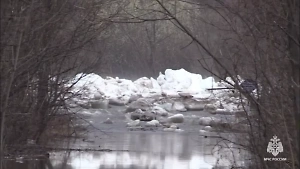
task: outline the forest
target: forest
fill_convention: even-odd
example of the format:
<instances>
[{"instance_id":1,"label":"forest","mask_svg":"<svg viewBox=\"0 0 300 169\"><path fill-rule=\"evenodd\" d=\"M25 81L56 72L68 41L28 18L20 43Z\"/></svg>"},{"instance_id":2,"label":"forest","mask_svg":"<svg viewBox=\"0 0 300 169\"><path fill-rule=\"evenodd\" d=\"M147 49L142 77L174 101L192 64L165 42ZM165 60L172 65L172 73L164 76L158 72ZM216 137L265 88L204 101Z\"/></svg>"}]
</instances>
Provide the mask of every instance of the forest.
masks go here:
<instances>
[{"instance_id":1,"label":"forest","mask_svg":"<svg viewBox=\"0 0 300 169\"><path fill-rule=\"evenodd\" d=\"M135 80L141 77L156 77L167 69L178 69L183 68L190 72L201 74L204 78L212 77L217 81L223 80L242 94L256 109L254 118L247 118L247 124L251 127L247 134L247 142L244 147L252 154L253 168L271 169L275 168L294 169L299 168L300 78L300 51L299 14L300 4L298 0L135 0L15 0L2 0L0 8L1 12L0 33L1 42L0 49L0 89L1 135L0 139L1 160L9 145L22 145L29 139L35 140L39 144L45 144L49 136L49 126L61 118L62 111L68 116L62 120L67 124L74 118L65 103L76 95L69 91L79 81L73 81L73 85L67 85L74 76L79 73L94 73L103 77L110 76ZM284 149L282 156L289 160L283 162L268 162L263 159L270 153L266 151L267 144L275 133L281 139ZM240 87L238 77L245 79L252 79L259 84L258 99L245 91ZM231 77L232 82L225 79Z\"/></svg>"}]
</instances>

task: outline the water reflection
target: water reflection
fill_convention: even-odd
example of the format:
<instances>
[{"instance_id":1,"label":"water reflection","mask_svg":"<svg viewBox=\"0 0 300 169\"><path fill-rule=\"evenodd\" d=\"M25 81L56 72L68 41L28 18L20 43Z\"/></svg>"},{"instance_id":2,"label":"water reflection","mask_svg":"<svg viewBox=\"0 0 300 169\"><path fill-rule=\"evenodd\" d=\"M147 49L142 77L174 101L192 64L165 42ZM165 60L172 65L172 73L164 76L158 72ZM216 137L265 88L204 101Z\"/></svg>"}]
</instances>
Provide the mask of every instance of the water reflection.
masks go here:
<instances>
[{"instance_id":1,"label":"water reflection","mask_svg":"<svg viewBox=\"0 0 300 169\"><path fill-rule=\"evenodd\" d=\"M142 169L195 169L204 168L202 169L212 168L212 165L207 164L204 160L200 155L195 155L190 159L181 159L175 156L152 153L142 153L120 152L116 152L94 153L80 153L72 153L68 163L74 169L135 169L133 168ZM56 154L57 159L52 159L52 162L59 166L59 158L64 154L60 154Z\"/></svg>"},{"instance_id":2,"label":"water reflection","mask_svg":"<svg viewBox=\"0 0 300 169\"><path fill-rule=\"evenodd\" d=\"M95 141L94 146L99 145L103 148L117 150L114 152L101 152L85 153L73 152L70 157L69 164L75 169L87 168L92 169L92 168L111 169L129 169L133 168L146 169L180 169L187 168L185 169L201 168L205 169L208 168L212 168L212 164L205 163L202 153L203 147L199 141L197 134L185 133L180 133L142 132L141 133L135 132L130 132L128 133L116 133L110 134L106 137ZM63 155L62 153L54 153L51 157L53 162L59 161ZM84 144L80 145L77 141L77 146L79 145L82 147L89 146ZM128 152L118 151L119 150L128 150Z\"/></svg>"},{"instance_id":3,"label":"water reflection","mask_svg":"<svg viewBox=\"0 0 300 169\"><path fill-rule=\"evenodd\" d=\"M96 147L100 146L105 149L112 149L117 151L107 152L74 152L52 152L49 159L34 161L35 160L24 161L24 163L17 163L13 161L6 161L4 169L210 169L217 163L221 164L219 159L210 154L212 147L208 146L218 140L200 138L198 134L188 133L147 132L142 133L134 132L127 132L125 133L113 133L99 139L94 140L94 142L89 145L83 142L77 142L71 145L71 147ZM222 159L222 165L230 165L230 161ZM129 150L127 151L120 151L122 150Z\"/></svg>"}]
</instances>

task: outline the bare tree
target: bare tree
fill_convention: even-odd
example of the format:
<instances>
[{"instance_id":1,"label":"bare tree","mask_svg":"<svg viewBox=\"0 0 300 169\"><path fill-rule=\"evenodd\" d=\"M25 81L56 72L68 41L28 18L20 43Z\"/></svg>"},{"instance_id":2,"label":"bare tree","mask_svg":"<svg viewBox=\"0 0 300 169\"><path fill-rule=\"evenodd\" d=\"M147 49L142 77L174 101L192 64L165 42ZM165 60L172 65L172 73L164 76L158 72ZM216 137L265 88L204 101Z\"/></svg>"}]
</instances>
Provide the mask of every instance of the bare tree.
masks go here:
<instances>
[{"instance_id":1,"label":"bare tree","mask_svg":"<svg viewBox=\"0 0 300 169\"><path fill-rule=\"evenodd\" d=\"M7 143L11 144L23 142L27 139L33 139L39 141L44 131L47 127L48 121L61 111L69 89L65 87L69 73L76 73L78 67L82 71L87 70L95 60L99 60L100 55L95 55L85 56L84 53L92 43L99 40L101 34L110 24L109 19L117 14L120 8L111 1L102 0L98 1L68 1L44 0L42 1L1 1L1 59L0 65L1 71L0 77L1 89L1 105L0 109L1 113L1 157Z\"/></svg>"},{"instance_id":2,"label":"bare tree","mask_svg":"<svg viewBox=\"0 0 300 169\"><path fill-rule=\"evenodd\" d=\"M250 127L247 133L248 143L246 147L252 154L255 168L299 168L299 136L297 131L299 124L299 78L298 74L299 68L299 31L299 21L296 8L299 8L299 1L271 2L256 0L244 2L220 1L211 2L181 1L179 2L189 4L197 10L205 7L217 15L219 19L213 18L213 22L201 18L204 24L208 24L218 28L223 35L218 39L219 43L217 43L220 48L220 52L210 49L208 44L194 32L192 28L187 25L179 18L175 16L171 9L167 6L165 1L156 0L162 10L173 19L175 24L184 32L211 58L221 71L232 78L234 82L231 86L238 89L250 102L252 108L251 112L245 110L247 117L246 123ZM264 157L269 157L266 148L268 143L273 135L277 135L282 140L285 150L282 156L286 157L287 161L276 163L272 163L264 161ZM255 79L259 84L258 96L254 97L243 91L239 85L238 74L245 78ZM202 64L209 71L219 77L217 72ZM223 75L221 79L227 81ZM226 58L227 62L222 61Z\"/></svg>"}]
</instances>

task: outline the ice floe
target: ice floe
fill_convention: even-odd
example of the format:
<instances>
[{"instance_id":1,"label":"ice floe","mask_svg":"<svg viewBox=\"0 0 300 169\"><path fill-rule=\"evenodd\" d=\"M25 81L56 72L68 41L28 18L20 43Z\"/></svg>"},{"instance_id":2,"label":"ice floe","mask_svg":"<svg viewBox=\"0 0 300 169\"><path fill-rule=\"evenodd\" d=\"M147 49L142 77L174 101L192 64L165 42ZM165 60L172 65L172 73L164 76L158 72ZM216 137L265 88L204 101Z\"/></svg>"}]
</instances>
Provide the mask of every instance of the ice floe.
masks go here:
<instances>
[{"instance_id":1,"label":"ice floe","mask_svg":"<svg viewBox=\"0 0 300 169\"><path fill-rule=\"evenodd\" d=\"M127 106L127 112L131 112L137 109L147 110L154 106L157 106L152 110L158 115L162 115L166 116L167 114L164 110L168 112L173 111L179 111L183 112L189 110L194 110L199 111L204 110L213 113L230 113L236 111L240 111L239 104L241 101L246 102L246 100L239 98L239 93L235 90L231 89L219 90L206 90L210 88L228 87L232 87L222 81L216 83L213 77L204 78L199 74L191 73L183 69L176 70L166 69L164 74L160 72L157 78L142 77L134 81L125 79L109 77L104 78L94 73L88 74L79 73L68 83L68 87L71 87L71 92L80 96L68 104L74 108L76 104L84 108L107 108L107 100L110 105ZM154 105L158 100L154 100L159 97L170 98L179 98L188 99L184 102L167 102ZM231 78L227 78L226 80L232 83L234 82ZM212 101L207 103L201 102L204 100ZM239 81L243 80L238 76Z\"/></svg>"}]
</instances>

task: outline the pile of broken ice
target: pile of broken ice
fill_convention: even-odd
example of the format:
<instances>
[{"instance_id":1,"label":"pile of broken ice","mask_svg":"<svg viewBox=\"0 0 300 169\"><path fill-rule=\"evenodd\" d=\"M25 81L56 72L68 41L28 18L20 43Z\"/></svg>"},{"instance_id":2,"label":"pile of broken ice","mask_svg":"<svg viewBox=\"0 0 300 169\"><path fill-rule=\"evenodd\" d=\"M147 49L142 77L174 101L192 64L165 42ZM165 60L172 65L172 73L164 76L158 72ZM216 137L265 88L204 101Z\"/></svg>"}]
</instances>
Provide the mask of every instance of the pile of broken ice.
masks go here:
<instances>
[{"instance_id":1,"label":"pile of broken ice","mask_svg":"<svg viewBox=\"0 0 300 169\"><path fill-rule=\"evenodd\" d=\"M133 127L140 126L142 121L146 121L145 126L164 126L166 131L182 131L176 125L176 123L184 123L184 111L207 111L212 113L212 117L203 117L199 119L199 124L206 126L205 128L210 130L216 123L222 123L213 117L214 114L227 114L234 115L238 113L244 112L242 106L240 106L241 99L238 92L230 90L206 90L210 88L228 87L225 82L215 82L214 78L210 77L203 79L201 75L188 72L183 69L175 70L167 69L164 74L160 73L157 79L144 77L138 79L134 81L124 79L108 77L104 78L96 74L78 74L67 84L70 86L76 82L72 87L71 93L78 95L69 100L68 104L72 107L80 106L86 109L92 108L95 109L106 109L110 105L127 106L126 110L128 119L127 127ZM232 81L229 77L227 81Z\"/></svg>"}]
</instances>

